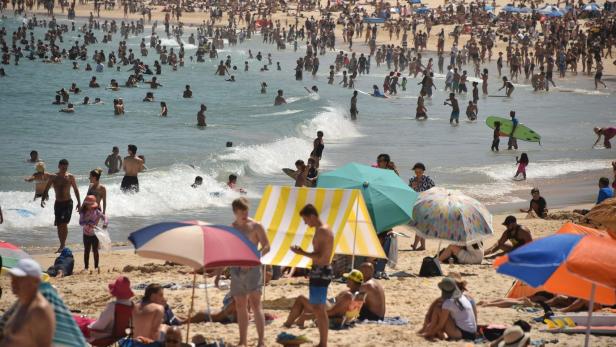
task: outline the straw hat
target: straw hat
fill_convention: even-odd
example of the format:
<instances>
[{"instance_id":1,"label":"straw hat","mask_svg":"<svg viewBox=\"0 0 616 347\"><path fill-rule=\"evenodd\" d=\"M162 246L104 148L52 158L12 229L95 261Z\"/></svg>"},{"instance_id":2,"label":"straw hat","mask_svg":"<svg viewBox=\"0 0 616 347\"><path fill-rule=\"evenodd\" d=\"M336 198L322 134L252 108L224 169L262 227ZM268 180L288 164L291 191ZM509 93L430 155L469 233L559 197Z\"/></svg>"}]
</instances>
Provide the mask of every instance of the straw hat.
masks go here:
<instances>
[{"instance_id":1,"label":"straw hat","mask_svg":"<svg viewBox=\"0 0 616 347\"><path fill-rule=\"evenodd\" d=\"M609 229L614 233L616 233L616 198L611 198L605 200L600 204L594 207L586 214L586 218L590 219L593 222L598 223L603 225Z\"/></svg>"},{"instance_id":2,"label":"straw hat","mask_svg":"<svg viewBox=\"0 0 616 347\"><path fill-rule=\"evenodd\" d=\"M530 335L524 332L521 327L515 325L506 329L503 335L503 341L499 342L498 347L523 347L527 346L530 341Z\"/></svg>"}]
</instances>

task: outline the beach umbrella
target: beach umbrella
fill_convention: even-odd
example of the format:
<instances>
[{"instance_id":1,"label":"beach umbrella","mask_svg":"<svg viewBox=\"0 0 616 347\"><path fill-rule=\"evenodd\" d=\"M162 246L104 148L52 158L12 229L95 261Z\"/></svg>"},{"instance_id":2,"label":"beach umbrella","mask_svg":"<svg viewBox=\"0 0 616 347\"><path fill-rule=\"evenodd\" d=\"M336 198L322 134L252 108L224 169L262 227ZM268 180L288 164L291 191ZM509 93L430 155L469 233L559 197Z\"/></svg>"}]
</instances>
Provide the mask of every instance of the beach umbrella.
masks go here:
<instances>
[{"instance_id":1,"label":"beach umbrella","mask_svg":"<svg viewBox=\"0 0 616 347\"><path fill-rule=\"evenodd\" d=\"M223 225L213 225L200 221L188 221L186 222L164 222L151 225L130 234L129 240L134 246L137 254L144 257L158 259L183 264L197 269L206 268L213 268L229 266L255 266L260 265L260 255L254 244L239 231L231 227Z\"/></svg>"},{"instance_id":2,"label":"beach umbrella","mask_svg":"<svg viewBox=\"0 0 616 347\"><path fill-rule=\"evenodd\" d=\"M426 6L422 6L414 10L416 14L426 14L430 12L431 10L430 8Z\"/></svg>"},{"instance_id":3,"label":"beach umbrella","mask_svg":"<svg viewBox=\"0 0 616 347\"><path fill-rule=\"evenodd\" d=\"M214 225L200 221L187 221L185 222L162 222L137 230L129 235L129 240L135 248L137 254L144 257L174 262L192 267L196 270L204 268L208 269L232 266L260 266L260 253L252 242L237 229L223 225ZM193 277L192 296L189 317L192 316L196 283L196 271ZM204 270L205 290L208 311L211 311L207 286L207 275ZM188 323L186 341L188 341L190 325Z\"/></svg>"},{"instance_id":4,"label":"beach umbrella","mask_svg":"<svg viewBox=\"0 0 616 347\"><path fill-rule=\"evenodd\" d=\"M520 12L520 8L515 7L511 5L507 5L503 7L502 6L501 11L508 13L518 13Z\"/></svg>"},{"instance_id":5,"label":"beach umbrella","mask_svg":"<svg viewBox=\"0 0 616 347\"><path fill-rule=\"evenodd\" d=\"M597 12L601 11L601 8L595 3L590 3L586 5L585 5L583 9L583 11L590 12Z\"/></svg>"},{"instance_id":6,"label":"beach umbrella","mask_svg":"<svg viewBox=\"0 0 616 347\"><path fill-rule=\"evenodd\" d=\"M589 300L589 310L585 345L588 346L592 311L595 302L606 305L616 305L616 240L591 235L557 234L534 241L496 259L494 263L497 272L517 278L533 287L542 286L548 292Z\"/></svg>"},{"instance_id":7,"label":"beach umbrella","mask_svg":"<svg viewBox=\"0 0 616 347\"><path fill-rule=\"evenodd\" d=\"M421 4L421 0L409 0L407 1L411 4Z\"/></svg>"},{"instance_id":8,"label":"beach umbrella","mask_svg":"<svg viewBox=\"0 0 616 347\"><path fill-rule=\"evenodd\" d=\"M8 242L0 241L0 253L1 261L0 266L6 268L11 268L15 266L20 259L31 258L29 254L22 250L18 247Z\"/></svg>"},{"instance_id":9,"label":"beach umbrella","mask_svg":"<svg viewBox=\"0 0 616 347\"><path fill-rule=\"evenodd\" d=\"M537 11L540 14L550 17L562 17L564 14L560 9L554 6L549 5Z\"/></svg>"},{"instance_id":10,"label":"beach umbrella","mask_svg":"<svg viewBox=\"0 0 616 347\"><path fill-rule=\"evenodd\" d=\"M389 230L395 226L408 223L412 216L412 207L417 197L417 193L404 183L400 177L392 170L381 169L355 163L350 163L336 170L320 174L318 179L317 186L323 188L360 189L377 233Z\"/></svg>"},{"instance_id":11,"label":"beach umbrella","mask_svg":"<svg viewBox=\"0 0 616 347\"><path fill-rule=\"evenodd\" d=\"M53 346L72 347L82 347L87 345L83 334L79 328L71 313L55 289L47 282L42 282L39 286L39 291L47 300L52 305L55 316L55 330L53 340Z\"/></svg>"},{"instance_id":12,"label":"beach umbrella","mask_svg":"<svg viewBox=\"0 0 616 347\"><path fill-rule=\"evenodd\" d=\"M460 192L436 187L420 193L413 209L413 221L409 224L414 227L421 236L425 238L442 240L452 244L463 245L475 243L493 235L492 222L492 215L482 203Z\"/></svg>"}]
</instances>

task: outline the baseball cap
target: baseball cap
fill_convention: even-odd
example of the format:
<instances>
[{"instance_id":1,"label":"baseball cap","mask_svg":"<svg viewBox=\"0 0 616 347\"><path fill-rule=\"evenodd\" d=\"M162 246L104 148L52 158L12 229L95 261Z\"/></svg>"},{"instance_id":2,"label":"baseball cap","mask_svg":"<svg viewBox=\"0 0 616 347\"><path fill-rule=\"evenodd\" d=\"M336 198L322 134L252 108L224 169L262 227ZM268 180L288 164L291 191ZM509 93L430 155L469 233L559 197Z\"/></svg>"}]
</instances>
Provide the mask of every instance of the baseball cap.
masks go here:
<instances>
[{"instance_id":1,"label":"baseball cap","mask_svg":"<svg viewBox=\"0 0 616 347\"><path fill-rule=\"evenodd\" d=\"M356 269L355 269L348 273L343 274L343 278L348 279L359 284L363 283L364 280L363 273Z\"/></svg>"},{"instance_id":2,"label":"baseball cap","mask_svg":"<svg viewBox=\"0 0 616 347\"><path fill-rule=\"evenodd\" d=\"M16 277L30 277L41 278L42 274L42 271L38 263L32 259L26 258L27 259L22 259L18 261L17 265L9 270L10 274Z\"/></svg>"},{"instance_id":3,"label":"baseball cap","mask_svg":"<svg viewBox=\"0 0 616 347\"><path fill-rule=\"evenodd\" d=\"M507 226L513 223L516 223L517 221L516 217L511 215L508 215L502 225Z\"/></svg>"}]
</instances>

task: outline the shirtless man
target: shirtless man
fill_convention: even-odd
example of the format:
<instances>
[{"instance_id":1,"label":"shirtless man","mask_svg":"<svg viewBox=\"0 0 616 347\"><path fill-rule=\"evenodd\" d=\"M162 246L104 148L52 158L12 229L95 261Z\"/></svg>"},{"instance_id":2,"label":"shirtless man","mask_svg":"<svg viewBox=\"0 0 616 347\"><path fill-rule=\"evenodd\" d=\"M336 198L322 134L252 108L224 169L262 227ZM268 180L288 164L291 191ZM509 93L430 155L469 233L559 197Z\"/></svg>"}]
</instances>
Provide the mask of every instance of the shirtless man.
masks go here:
<instances>
[{"instance_id":1,"label":"shirtless man","mask_svg":"<svg viewBox=\"0 0 616 347\"><path fill-rule=\"evenodd\" d=\"M277 91L277 95L275 98L274 105L276 106L286 104L286 101L284 97L283 96L283 91L284 90L280 89Z\"/></svg>"},{"instance_id":2,"label":"shirtless man","mask_svg":"<svg viewBox=\"0 0 616 347\"><path fill-rule=\"evenodd\" d=\"M331 265L334 238L333 233L329 226L321 221L319 217L318 212L312 204L308 204L300 211L300 215L309 227L316 228L312 244L313 248L312 252L305 251L298 245L293 246L289 249L295 253L312 259L312 267L309 274L309 301L319 330L320 340L319 347L327 347L329 322L326 305L327 299L327 290L333 276L333 271Z\"/></svg>"},{"instance_id":3,"label":"shirtless man","mask_svg":"<svg viewBox=\"0 0 616 347\"><path fill-rule=\"evenodd\" d=\"M120 155L119 154L119 149L116 145L112 149L112 153L107 157L104 164L108 169L108 174L114 174L118 172L119 172L122 167L122 159Z\"/></svg>"},{"instance_id":4,"label":"shirtless man","mask_svg":"<svg viewBox=\"0 0 616 347\"><path fill-rule=\"evenodd\" d=\"M374 267L372 263L366 262L360 265L359 270L363 275L364 282L359 289L359 293L364 295L364 303L360 311L359 320L379 321L384 319L386 308L385 292L383 286L373 278L374 272Z\"/></svg>"},{"instance_id":5,"label":"shirtless man","mask_svg":"<svg viewBox=\"0 0 616 347\"><path fill-rule=\"evenodd\" d=\"M247 333L249 320L248 307L248 302L251 305L258 334L258 342L257 346L264 346L264 341L265 319L262 308L261 301L261 292L263 284L263 279L260 265L253 267L233 267L230 269L231 275L230 293L234 298L237 314L237 319L239 327L240 339L238 346L247 346ZM260 252L262 256L268 253L271 248L264 229L262 225L248 217L248 201L244 198L240 198L233 201L232 206L235 220L231 225L245 236L257 247L261 246Z\"/></svg>"},{"instance_id":6,"label":"shirtless man","mask_svg":"<svg viewBox=\"0 0 616 347\"><path fill-rule=\"evenodd\" d=\"M73 208L73 202L71 198L70 189L72 186L77 202L76 211L79 211L81 204L79 192L75 178L72 174L68 173L69 162L65 159L61 159L58 166L59 171L54 175L50 175L46 186L42 194L41 207L45 207L45 201L48 200L48 190L53 186L55 194L55 201L54 208L55 220L54 224L57 228L60 245L56 253L60 253L64 249L68 233L68 223L70 222Z\"/></svg>"},{"instance_id":7,"label":"shirtless man","mask_svg":"<svg viewBox=\"0 0 616 347\"><path fill-rule=\"evenodd\" d=\"M125 193L138 193L139 191L138 173L142 171L144 166L144 162L141 158L137 157L137 146L129 143L128 148L128 153L129 155L124 158L124 167L125 175L121 183L121 190Z\"/></svg>"},{"instance_id":8,"label":"shirtless man","mask_svg":"<svg viewBox=\"0 0 616 347\"><path fill-rule=\"evenodd\" d=\"M23 259L18 262L17 266L9 270L11 277L11 284L12 290L17 298L17 301L15 309L4 326L4 336L0 343L0 347L10 347L14 346L27 347L51 347L55 329L55 317L52 306L38 291L42 272L38 263L31 259Z\"/></svg>"},{"instance_id":9,"label":"shirtless man","mask_svg":"<svg viewBox=\"0 0 616 347\"><path fill-rule=\"evenodd\" d=\"M206 118L205 113L207 109L207 107L203 104L201 104L200 109L197 114L197 122L199 127L205 127L206 125Z\"/></svg>"},{"instance_id":10,"label":"shirtless man","mask_svg":"<svg viewBox=\"0 0 616 347\"><path fill-rule=\"evenodd\" d=\"M222 60L221 60L219 65L218 66L216 71L215 74L221 76L225 76L228 72L228 70L226 66Z\"/></svg>"},{"instance_id":11,"label":"shirtless man","mask_svg":"<svg viewBox=\"0 0 616 347\"><path fill-rule=\"evenodd\" d=\"M143 337L155 341L159 341L161 336L161 331L165 308L164 309L165 300L162 287L156 284L151 284L146 288L142 302L134 307L132 316L133 330L133 336L138 337Z\"/></svg>"},{"instance_id":12,"label":"shirtless man","mask_svg":"<svg viewBox=\"0 0 616 347\"><path fill-rule=\"evenodd\" d=\"M503 224L506 228L505 232L501 236L497 243L485 251L485 258L494 258L508 253L524 245L533 241L531 233L527 227L517 224L517 219L513 216L507 216ZM508 240L510 244L507 243Z\"/></svg>"},{"instance_id":13,"label":"shirtless man","mask_svg":"<svg viewBox=\"0 0 616 347\"><path fill-rule=\"evenodd\" d=\"M48 182L50 175L45 172L45 164L42 162L38 162L36 165L36 172L31 176L24 179L27 182L35 182L35 191L34 200L40 197L43 197L43 193Z\"/></svg>"}]
</instances>

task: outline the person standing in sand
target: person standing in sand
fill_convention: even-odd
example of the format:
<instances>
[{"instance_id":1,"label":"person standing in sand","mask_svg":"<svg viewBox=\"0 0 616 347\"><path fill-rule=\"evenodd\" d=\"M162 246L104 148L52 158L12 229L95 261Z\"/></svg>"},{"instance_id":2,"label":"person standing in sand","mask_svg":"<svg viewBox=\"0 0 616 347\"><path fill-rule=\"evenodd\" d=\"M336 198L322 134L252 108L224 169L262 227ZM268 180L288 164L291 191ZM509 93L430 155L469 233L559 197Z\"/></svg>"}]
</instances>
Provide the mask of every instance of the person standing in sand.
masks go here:
<instances>
[{"instance_id":1,"label":"person standing in sand","mask_svg":"<svg viewBox=\"0 0 616 347\"><path fill-rule=\"evenodd\" d=\"M38 198L43 196L44 190L48 182L50 175L45 172L45 164L42 162L37 162L36 167L36 172L31 176L24 179L27 182L35 182L35 190L34 201Z\"/></svg>"},{"instance_id":2,"label":"person standing in sand","mask_svg":"<svg viewBox=\"0 0 616 347\"><path fill-rule=\"evenodd\" d=\"M118 172L119 172L122 167L122 159L120 155L119 154L119 149L116 145L112 149L112 153L107 157L104 164L108 169L108 174L114 174Z\"/></svg>"},{"instance_id":3,"label":"person standing in sand","mask_svg":"<svg viewBox=\"0 0 616 347\"><path fill-rule=\"evenodd\" d=\"M144 162L141 158L137 157L137 146L129 143L128 148L128 156L124 158L124 167L125 175L121 183L121 188L122 192L127 193L139 193L139 188L138 173L142 171L144 166Z\"/></svg>"},{"instance_id":4,"label":"person standing in sand","mask_svg":"<svg viewBox=\"0 0 616 347\"><path fill-rule=\"evenodd\" d=\"M61 245L55 253L59 253L64 249L68 233L68 223L70 222L73 208L73 201L69 192L72 186L77 202L76 210L79 211L81 205L80 194L74 176L68 172L69 161L65 159L61 159L58 166L59 171L55 174L50 176L46 186L42 194L41 207L45 207L45 201L48 200L48 191L53 186L55 194L54 212L55 216L54 224L57 228L58 236Z\"/></svg>"},{"instance_id":5,"label":"person standing in sand","mask_svg":"<svg viewBox=\"0 0 616 347\"><path fill-rule=\"evenodd\" d=\"M333 233L329 226L321 221L317 210L312 204L308 204L300 211L300 215L309 227L316 228L313 240L312 241L313 251L309 252L302 249L301 246L295 245L291 247L291 251L295 253L312 259L312 267L309 274L309 302L312 306L312 310L315 317L319 332L320 340L319 347L327 347L328 336L329 320L326 309L327 295L328 287L333 277L333 271L331 266L334 238Z\"/></svg>"},{"instance_id":6,"label":"person standing in sand","mask_svg":"<svg viewBox=\"0 0 616 347\"><path fill-rule=\"evenodd\" d=\"M234 299L237 312L237 317L240 335L240 340L238 346L247 346L247 333L249 320L248 305L250 303L253 312L259 340L257 346L264 346L265 319L261 304L261 295L263 283L263 276L260 265L255 267L234 267L230 268L231 276L230 293ZM246 198L240 198L233 201L232 207L235 218L232 226L239 231L253 243L256 247L261 246L260 252L262 256L268 253L271 248L264 229L262 225L248 217L249 206Z\"/></svg>"},{"instance_id":7,"label":"person standing in sand","mask_svg":"<svg viewBox=\"0 0 616 347\"><path fill-rule=\"evenodd\" d=\"M38 263L31 259L21 259L14 268L10 269L12 291L17 298L16 306L13 312L6 322L4 328L2 340L0 342L0 347L12 347L16 346L25 347L50 347L55 333L55 317L53 308L38 290L41 279L42 273L41 269Z\"/></svg>"}]
</instances>

